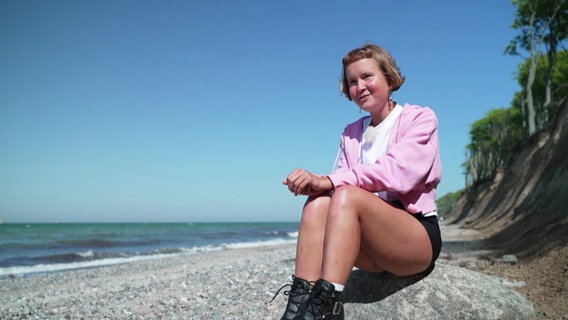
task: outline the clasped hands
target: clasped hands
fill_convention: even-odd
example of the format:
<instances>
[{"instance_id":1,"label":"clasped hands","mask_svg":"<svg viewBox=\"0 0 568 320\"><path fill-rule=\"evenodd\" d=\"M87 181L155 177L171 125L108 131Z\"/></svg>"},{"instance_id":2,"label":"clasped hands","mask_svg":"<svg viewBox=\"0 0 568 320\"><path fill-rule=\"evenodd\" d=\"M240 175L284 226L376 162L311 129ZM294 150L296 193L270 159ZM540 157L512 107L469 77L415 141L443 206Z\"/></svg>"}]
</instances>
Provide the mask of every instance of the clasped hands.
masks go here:
<instances>
[{"instance_id":1,"label":"clasped hands","mask_svg":"<svg viewBox=\"0 0 568 320\"><path fill-rule=\"evenodd\" d=\"M333 189L334 187L330 179L326 176L313 174L303 169L296 169L287 176L282 182L295 196L300 195L314 196Z\"/></svg>"}]
</instances>

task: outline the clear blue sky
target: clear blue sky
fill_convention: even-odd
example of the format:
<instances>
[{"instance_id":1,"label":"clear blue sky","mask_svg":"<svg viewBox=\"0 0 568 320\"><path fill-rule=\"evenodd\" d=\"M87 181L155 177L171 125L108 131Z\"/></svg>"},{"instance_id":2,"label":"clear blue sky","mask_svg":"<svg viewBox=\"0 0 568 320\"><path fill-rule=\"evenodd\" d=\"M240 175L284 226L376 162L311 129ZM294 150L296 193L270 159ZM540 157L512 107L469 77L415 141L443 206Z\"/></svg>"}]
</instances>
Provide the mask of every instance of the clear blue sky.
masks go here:
<instances>
[{"instance_id":1,"label":"clear blue sky","mask_svg":"<svg viewBox=\"0 0 568 320\"><path fill-rule=\"evenodd\" d=\"M362 116L357 107L339 94L340 59L348 51L367 42L377 43L391 52L408 80L394 96L396 101L429 106L438 114L443 174L439 196L465 187L462 167L471 124L493 108L508 106L518 86L513 75L520 60L502 53L517 31L510 29L516 7L506 0L383 1L118 1L0 1L0 217L4 222L181 221L298 221L304 198L291 196L280 181L297 166L322 174L330 172L344 125Z\"/></svg>"}]
</instances>

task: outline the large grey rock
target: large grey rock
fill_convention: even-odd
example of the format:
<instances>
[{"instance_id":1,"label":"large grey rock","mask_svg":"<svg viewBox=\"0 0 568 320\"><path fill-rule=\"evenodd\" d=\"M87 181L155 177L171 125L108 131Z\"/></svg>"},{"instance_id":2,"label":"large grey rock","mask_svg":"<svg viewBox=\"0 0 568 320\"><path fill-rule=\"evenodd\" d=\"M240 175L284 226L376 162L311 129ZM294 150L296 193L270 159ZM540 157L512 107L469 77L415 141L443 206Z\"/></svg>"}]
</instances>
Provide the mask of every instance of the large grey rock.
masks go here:
<instances>
[{"instance_id":1,"label":"large grey rock","mask_svg":"<svg viewBox=\"0 0 568 320\"><path fill-rule=\"evenodd\" d=\"M518 293L507 287L498 278L461 268L437 263L435 268L431 273L405 277L399 277L388 273L374 274L357 270L353 271L346 285L343 297L346 319L478 319L513 319L518 320L535 318L535 314L530 302Z\"/></svg>"}]
</instances>

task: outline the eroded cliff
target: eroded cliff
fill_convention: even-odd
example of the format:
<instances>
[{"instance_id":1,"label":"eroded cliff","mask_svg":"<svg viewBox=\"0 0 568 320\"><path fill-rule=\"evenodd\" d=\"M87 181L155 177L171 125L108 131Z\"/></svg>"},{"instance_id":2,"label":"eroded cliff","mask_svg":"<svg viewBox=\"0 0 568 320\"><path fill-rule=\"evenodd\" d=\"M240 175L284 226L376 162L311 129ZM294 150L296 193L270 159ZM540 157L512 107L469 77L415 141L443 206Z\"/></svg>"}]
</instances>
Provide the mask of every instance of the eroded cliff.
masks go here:
<instances>
[{"instance_id":1,"label":"eroded cliff","mask_svg":"<svg viewBox=\"0 0 568 320\"><path fill-rule=\"evenodd\" d=\"M549 130L541 132L516 149L515 155L504 170L500 171L493 180L480 183L467 189L459 198L447 221L479 230L484 234L485 240L481 242L484 247L500 252L513 253L523 257L531 256L568 243L568 99L565 98L561 104L556 118Z\"/></svg>"}]
</instances>

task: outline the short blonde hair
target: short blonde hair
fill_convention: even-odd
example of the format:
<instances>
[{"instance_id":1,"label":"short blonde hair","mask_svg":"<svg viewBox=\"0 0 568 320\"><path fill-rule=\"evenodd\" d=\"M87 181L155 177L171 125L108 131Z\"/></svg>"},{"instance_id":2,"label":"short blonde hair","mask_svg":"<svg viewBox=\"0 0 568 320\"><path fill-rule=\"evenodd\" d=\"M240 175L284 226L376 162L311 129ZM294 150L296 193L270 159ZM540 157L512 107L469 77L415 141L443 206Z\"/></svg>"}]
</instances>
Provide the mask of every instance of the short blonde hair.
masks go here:
<instances>
[{"instance_id":1,"label":"short blonde hair","mask_svg":"<svg viewBox=\"0 0 568 320\"><path fill-rule=\"evenodd\" d=\"M370 58L376 60L380 69L386 78L392 92L397 90L401 87L405 80L405 78L397 66L394 59L385 49L373 44L367 44L359 48L354 49L345 55L342 60L342 71L341 92L350 100L352 100L349 91L349 85L346 76L346 68L351 64L362 59Z\"/></svg>"}]
</instances>

